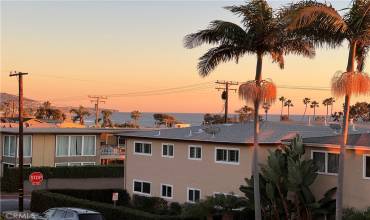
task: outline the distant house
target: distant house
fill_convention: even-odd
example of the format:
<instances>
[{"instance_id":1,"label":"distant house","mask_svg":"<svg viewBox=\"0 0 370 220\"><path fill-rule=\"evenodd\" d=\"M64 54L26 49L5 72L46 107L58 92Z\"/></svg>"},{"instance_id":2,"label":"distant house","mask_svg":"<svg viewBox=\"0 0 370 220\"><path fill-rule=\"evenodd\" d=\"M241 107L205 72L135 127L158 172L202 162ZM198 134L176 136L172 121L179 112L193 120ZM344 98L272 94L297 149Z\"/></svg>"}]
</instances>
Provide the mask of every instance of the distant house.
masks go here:
<instances>
[{"instance_id":1,"label":"distant house","mask_svg":"<svg viewBox=\"0 0 370 220\"><path fill-rule=\"evenodd\" d=\"M123 163L124 155L124 139L114 140L118 138L112 134L133 131L137 131L137 129L106 129L84 128L24 128L24 166L76 166L93 165L117 163ZM18 128L4 128L0 130L0 136L1 174L4 167L13 167L18 166L18 132ZM112 136L109 140L105 138L108 135Z\"/></svg>"},{"instance_id":2,"label":"distant house","mask_svg":"<svg viewBox=\"0 0 370 220\"><path fill-rule=\"evenodd\" d=\"M219 193L225 194L232 193L240 196L239 186L245 184L244 178L251 176L252 170L251 164L253 148L253 122L238 124L228 124L207 126L203 127L199 126L186 128L165 129L158 131L147 131L118 134L126 140L125 176L125 187L131 195L136 194L150 196L157 196L175 202L196 202L206 197ZM268 155L268 151L276 149L282 145L282 140L288 140L299 134L305 138L312 138L332 136L336 136L338 131L328 126L313 124L304 124L289 122L262 122L260 128L260 147L259 162L264 163ZM362 126L355 130L351 129L350 133L366 133L370 131L370 126ZM324 187L317 184L314 190L318 195L323 192L320 188L327 188L333 185L328 184ZM362 172L363 164L353 164L353 168ZM370 181L361 177L352 181ZM355 207L362 207L357 203L346 203ZM366 201L370 205L370 195L368 191ZM369 153L370 149L364 148L363 154ZM310 157L311 149L307 151L307 157ZM364 182L368 187L370 187L370 182ZM319 176L318 183L324 177ZM332 176L328 178L336 178Z\"/></svg>"}]
</instances>

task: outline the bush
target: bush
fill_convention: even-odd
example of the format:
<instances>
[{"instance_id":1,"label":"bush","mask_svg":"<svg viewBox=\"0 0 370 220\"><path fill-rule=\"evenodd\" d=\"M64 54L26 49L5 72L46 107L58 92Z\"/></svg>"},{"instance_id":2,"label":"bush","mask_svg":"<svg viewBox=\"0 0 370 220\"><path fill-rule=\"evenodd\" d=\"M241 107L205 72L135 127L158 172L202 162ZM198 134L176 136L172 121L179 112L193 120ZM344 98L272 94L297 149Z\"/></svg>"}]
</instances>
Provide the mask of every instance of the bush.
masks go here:
<instances>
[{"instance_id":1,"label":"bush","mask_svg":"<svg viewBox=\"0 0 370 220\"><path fill-rule=\"evenodd\" d=\"M43 174L44 179L57 178L124 178L124 170L123 166L71 166L67 167L39 167L23 168L23 179L28 180L29 175L33 172L39 171ZM6 168L3 173L3 177L1 179L1 191L16 192L18 186L19 168Z\"/></svg>"},{"instance_id":2,"label":"bush","mask_svg":"<svg viewBox=\"0 0 370 220\"><path fill-rule=\"evenodd\" d=\"M156 214L163 214L161 215L168 213L168 202L165 200L161 198L157 197L151 197L136 195L134 195L133 198L132 204L135 208L148 212Z\"/></svg>"},{"instance_id":3,"label":"bush","mask_svg":"<svg viewBox=\"0 0 370 220\"><path fill-rule=\"evenodd\" d=\"M119 194L118 199L118 200L115 205L119 205L128 206L129 204L130 199L129 195L126 190L118 189L91 189L87 190L73 189L58 189L56 190L49 190L50 192L57 193L70 196L77 198L93 201L105 203L113 204L112 200L112 196L113 192L117 192Z\"/></svg>"},{"instance_id":4,"label":"bush","mask_svg":"<svg viewBox=\"0 0 370 220\"><path fill-rule=\"evenodd\" d=\"M57 207L76 207L95 210L103 214L106 220L117 220L121 219L124 220L190 220L192 219L184 217L178 216L162 216L149 213L124 206L120 206L114 207L110 204L93 201L86 200L73 197L66 195L51 192L44 190L36 190L32 192L31 202L31 206L30 208L32 212L42 212L50 208Z\"/></svg>"},{"instance_id":5,"label":"bush","mask_svg":"<svg viewBox=\"0 0 370 220\"><path fill-rule=\"evenodd\" d=\"M370 220L370 207L366 210L362 211L353 209L354 208L346 209L344 210L344 214L343 219L346 220Z\"/></svg>"}]
</instances>

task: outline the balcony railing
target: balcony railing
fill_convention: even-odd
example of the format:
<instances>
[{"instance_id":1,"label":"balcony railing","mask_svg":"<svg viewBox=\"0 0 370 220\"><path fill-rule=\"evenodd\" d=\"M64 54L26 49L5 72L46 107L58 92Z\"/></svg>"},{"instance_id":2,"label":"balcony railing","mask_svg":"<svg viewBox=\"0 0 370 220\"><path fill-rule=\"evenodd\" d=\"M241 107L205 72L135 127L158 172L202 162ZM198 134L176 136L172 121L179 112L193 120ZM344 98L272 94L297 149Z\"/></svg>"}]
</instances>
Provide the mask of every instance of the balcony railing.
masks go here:
<instances>
[{"instance_id":1,"label":"balcony railing","mask_svg":"<svg viewBox=\"0 0 370 220\"><path fill-rule=\"evenodd\" d=\"M113 146L109 146L105 145L107 146L102 146L101 151L101 155L104 156L120 156L125 155L125 149L120 147Z\"/></svg>"}]
</instances>

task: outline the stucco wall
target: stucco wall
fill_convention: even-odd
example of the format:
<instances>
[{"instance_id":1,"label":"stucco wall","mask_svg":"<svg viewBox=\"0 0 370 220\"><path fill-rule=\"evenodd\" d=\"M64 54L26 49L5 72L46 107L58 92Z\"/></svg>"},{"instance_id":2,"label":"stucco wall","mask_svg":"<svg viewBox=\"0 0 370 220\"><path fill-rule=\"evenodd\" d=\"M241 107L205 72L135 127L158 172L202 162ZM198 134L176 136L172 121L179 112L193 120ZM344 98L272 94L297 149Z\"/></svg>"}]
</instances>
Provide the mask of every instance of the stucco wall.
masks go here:
<instances>
[{"instance_id":1,"label":"stucco wall","mask_svg":"<svg viewBox=\"0 0 370 220\"><path fill-rule=\"evenodd\" d=\"M152 156L137 155L133 154L134 148L134 141L139 141L139 139L127 139L127 154L125 164L125 172L126 176L125 183L127 191L133 194L133 179L151 182L151 196L160 196L160 184L166 184L173 185L173 199L170 201L187 202L187 187L193 188L197 188L201 190L201 198L212 195L216 192L242 194L239 190L239 186L245 184L244 178L252 176L251 175L252 148L244 146L209 144L192 142L173 142L156 140L152 141ZM239 165L223 164L215 163L215 147L221 147L236 148L240 149ZM202 160L188 160L188 145L202 145ZM164 158L161 154L161 149L162 143L170 143L174 144L174 158ZM261 147L261 157L267 156L267 147Z\"/></svg>"},{"instance_id":2,"label":"stucco wall","mask_svg":"<svg viewBox=\"0 0 370 220\"><path fill-rule=\"evenodd\" d=\"M38 134L34 134L32 138L32 166L54 166L55 145L55 135L50 135L44 134L40 135Z\"/></svg>"}]
</instances>

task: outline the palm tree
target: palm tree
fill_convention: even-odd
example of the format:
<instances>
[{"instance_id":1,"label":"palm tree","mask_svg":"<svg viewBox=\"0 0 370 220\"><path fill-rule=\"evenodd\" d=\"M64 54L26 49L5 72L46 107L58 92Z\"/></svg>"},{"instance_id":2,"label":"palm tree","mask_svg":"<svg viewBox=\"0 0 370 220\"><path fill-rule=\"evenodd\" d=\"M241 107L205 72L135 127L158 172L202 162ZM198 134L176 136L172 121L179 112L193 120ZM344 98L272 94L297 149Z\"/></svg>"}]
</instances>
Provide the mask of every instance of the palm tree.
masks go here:
<instances>
[{"instance_id":1,"label":"palm tree","mask_svg":"<svg viewBox=\"0 0 370 220\"><path fill-rule=\"evenodd\" d=\"M308 105L311 101L311 99L306 97L303 99L303 102L305 106L304 113L302 117L302 119L305 117Z\"/></svg>"},{"instance_id":2,"label":"palm tree","mask_svg":"<svg viewBox=\"0 0 370 220\"><path fill-rule=\"evenodd\" d=\"M265 112L265 119L267 122L267 115L269 110L271 106L271 104L269 103L264 102L262 108L263 106L263 108Z\"/></svg>"},{"instance_id":3,"label":"palm tree","mask_svg":"<svg viewBox=\"0 0 370 220\"><path fill-rule=\"evenodd\" d=\"M108 110L102 110L101 112L103 117L102 120L103 120L102 125L102 127L113 127L113 124L111 119L112 113L112 111Z\"/></svg>"},{"instance_id":4,"label":"palm tree","mask_svg":"<svg viewBox=\"0 0 370 220\"><path fill-rule=\"evenodd\" d=\"M74 114L72 119L74 122L78 120L81 125L84 125L84 121L85 117L89 116L90 114L90 113L86 108L81 105L80 104L79 108L74 108L70 110L70 113Z\"/></svg>"},{"instance_id":5,"label":"palm tree","mask_svg":"<svg viewBox=\"0 0 370 220\"><path fill-rule=\"evenodd\" d=\"M331 108L330 113L332 116L333 112L333 107L335 100L335 98L334 97L330 97L329 100L329 101Z\"/></svg>"},{"instance_id":6,"label":"palm tree","mask_svg":"<svg viewBox=\"0 0 370 220\"><path fill-rule=\"evenodd\" d=\"M276 87L271 81L262 79L262 68L263 58L268 55L271 55L273 61L279 64L280 68L284 68L284 55L289 54L298 54L310 57L314 57L314 47L309 41L290 33L286 31L286 28L280 20L280 14L274 12L268 4L266 0L250 0L245 5L225 7L226 9L242 18L242 27L234 23L220 20L216 20L211 22L208 28L186 36L184 41L187 48L193 48L206 43L216 46L208 50L204 55L199 58L198 69L200 75L204 77L209 75L211 71L215 69L218 64L234 60L238 62L241 56L255 54L257 58L256 71L254 80L246 82L239 87L239 94L241 98L254 105L254 146L252 166L252 174L254 177L255 219L260 220L261 216L258 159L259 108L261 102L272 103L276 98Z\"/></svg>"},{"instance_id":7,"label":"palm tree","mask_svg":"<svg viewBox=\"0 0 370 220\"><path fill-rule=\"evenodd\" d=\"M131 115L131 118L134 122L135 126L138 126L138 120L140 119L141 115L141 114L138 110L134 110L133 112L132 110L130 117Z\"/></svg>"},{"instance_id":8,"label":"palm tree","mask_svg":"<svg viewBox=\"0 0 370 220\"><path fill-rule=\"evenodd\" d=\"M294 106L291 100L289 98L286 102L285 100L284 106L286 106L288 110L288 119L289 121L290 113L290 107L293 107Z\"/></svg>"},{"instance_id":9,"label":"palm tree","mask_svg":"<svg viewBox=\"0 0 370 220\"><path fill-rule=\"evenodd\" d=\"M316 108L319 107L319 103L316 101L312 101L310 107L313 108L314 112L313 116L313 120L315 120L316 114Z\"/></svg>"},{"instance_id":10,"label":"palm tree","mask_svg":"<svg viewBox=\"0 0 370 220\"><path fill-rule=\"evenodd\" d=\"M284 103L286 100L287 99L283 96L282 95L279 99L279 100L281 103L281 117L280 117L282 121L283 112L284 104Z\"/></svg>"},{"instance_id":11,"label":"palm tree","mask_svg":"<svg viewBox=\"0 0 370 220\"><path fill-rule=\"evenodd\" d=\"M325 106L326 106L326 116L325 119L326 117L326 121L328 116L329 110L329 105L331 105L330 100L331 102L330 98L327 98L323 100L322 104Z\"/></svg>"},{"instance_id":12,"label":"palm tree","mask_svg":"<svg viewBox=\"0 0 370 220\"><path fill-rule=\"evenodd\" d=\"M369 93L370 89L370 77L363 72L365 58L369 49L370 41L370 0L353 0L348 8L344 9L340 13L329 4L312 1L303 1L292 5L286 9L287 14L286 19L289 23L289 30L297 30L297 32L312 40L318 46L322 47L325 43L333 47L340 46L345 40L348 44L349 50L346 72L337 72L332 81L332 91L335 96L345 96L343 125L342 132L343 139L339 159L337 200L336 207L336 220L342 220L343 200L344 157L345 149L348 136L348 127L350 100L352 95L356 95ZM357 66L355 70L355 61L357 61Z\"/></svg>"}]
</instances>

